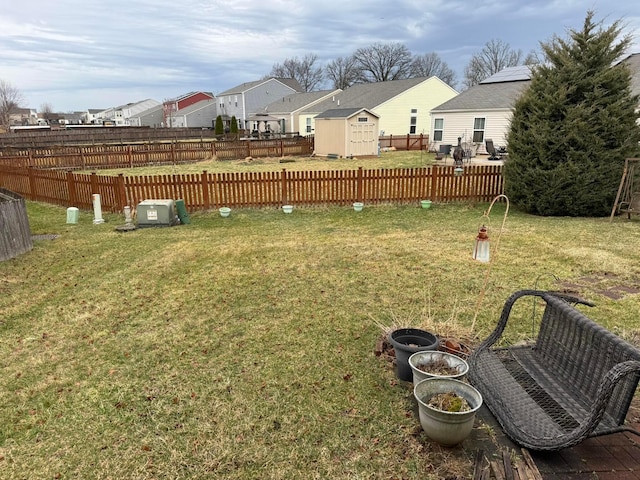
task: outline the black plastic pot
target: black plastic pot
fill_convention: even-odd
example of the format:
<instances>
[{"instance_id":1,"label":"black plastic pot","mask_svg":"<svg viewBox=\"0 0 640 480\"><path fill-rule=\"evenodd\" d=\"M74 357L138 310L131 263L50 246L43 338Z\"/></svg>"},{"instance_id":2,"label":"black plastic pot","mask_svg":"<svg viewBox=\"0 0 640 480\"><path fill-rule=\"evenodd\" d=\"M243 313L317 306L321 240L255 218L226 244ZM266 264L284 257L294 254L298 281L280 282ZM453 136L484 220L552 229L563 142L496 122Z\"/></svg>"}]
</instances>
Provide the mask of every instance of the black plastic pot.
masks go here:
<instances>
[{"instance_id":1,"label":"black plastic pot","mask_svg":"<svg viewBox=\"0 0 640 480\"><path fill-rule=\"evenodd\" d=\"M439 343L438 338L434 334L420 329L408 328L393 330L389 336L389 340L394 348L396 360L396 373L398 378L405 381L412 381L413 377L413 373L408 361L409 357L414 353L421 351L437 350Z\"/></svg>"}]
</instances>

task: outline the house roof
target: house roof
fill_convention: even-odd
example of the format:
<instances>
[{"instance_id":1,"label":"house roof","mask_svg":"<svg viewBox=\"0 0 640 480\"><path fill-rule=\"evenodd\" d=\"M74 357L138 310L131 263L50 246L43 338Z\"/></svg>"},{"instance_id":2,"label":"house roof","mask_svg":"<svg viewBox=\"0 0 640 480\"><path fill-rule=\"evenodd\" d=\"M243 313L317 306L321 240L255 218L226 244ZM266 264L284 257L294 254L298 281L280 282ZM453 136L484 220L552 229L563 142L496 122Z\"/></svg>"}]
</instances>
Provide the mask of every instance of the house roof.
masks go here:
<instances>
[{"instance_id":1,"label":"house roof","mask_svg":"<svg viewBox=\"0 0 640 480\"><path fill-rule=\"evenodd\" d=\"M215 105L215 99L207 99L201 100L184 108L177 110L172 114L176 115L188 115L212 104ZM162 108L162 106L159 107Z\"/></svg>"},{"instance_id":2,"label":"house roof","mask_svg":"<svg viewBox=\"0 0 640 480\"><path fill-rule=\"evenodd\" d=\"M446 102L431 110L437 112L456 110L479 110L502 109L511 109L517 99L530 84L530 80L522 80L520 81L514 81L491 83L482 83L472 87Z\"/></svg>"},{"instance_id":3,"label":"house roof","mask_svg":"<svg viewBox=\"0 0 640 480\"><path fill-rule=\"evenodd\" d=\"M365 108L361 108L355 107L353 108L336 108L327 110L321 113L314 118L318 119L341 118L349 118L354 115L363 111L366 111L370 114L378 118L378 115L371 112Z\"/></svg>"},{"instance_id":4,"label":"house roof","mask_svg":"<svg viewBox=\"0 0 640 480\"><path fill-rule=\"evenodd\" d=\"M218 96L223 96L227 95L240 94L258 86L271 80L275 80L287 86L297 92L301 92L302 88L296 79L288 78L282 78L271 77L251 82L246 82L229 89L218 94Z\"/></svg>"},{"instance_id":5,"label":"house roof","mask_svg":"<svg viewBox=\"0 0 640 480\"><path fill-rule=\"evenodd\" d=\"M414 78L383 82L359 84L350 87L323 101L310 107L305 113L317 113L336 108L366 108L371 110L388 101L409 89L429 79L425 77Z\"/></svg>"},{"instance_id":6,"label":"house roof","mask_svg":"<svg viewBox=\"0 0 640 480\"><path fill-rule=\"evenodd\" d=\"M273 102L265 107L265 112L273 113L288 114L305 107L333 93L336 94L342 91L339 89L334 90L326 90L310 92L299 92L293 93L284 97L280 100Z\"/></svg>"},{"instance_id":7,"label":"house roof","mask_svg":"<svg viewBox=\"0 0 640 480\"><path fill-rule=\"evenodd\" d=\"M492 75L479 84L498 83L502 83L514 81L523 81L530 80L532 72L530 65L520 65L519 66L507 67Z\"/></svg>"}]
</instances>

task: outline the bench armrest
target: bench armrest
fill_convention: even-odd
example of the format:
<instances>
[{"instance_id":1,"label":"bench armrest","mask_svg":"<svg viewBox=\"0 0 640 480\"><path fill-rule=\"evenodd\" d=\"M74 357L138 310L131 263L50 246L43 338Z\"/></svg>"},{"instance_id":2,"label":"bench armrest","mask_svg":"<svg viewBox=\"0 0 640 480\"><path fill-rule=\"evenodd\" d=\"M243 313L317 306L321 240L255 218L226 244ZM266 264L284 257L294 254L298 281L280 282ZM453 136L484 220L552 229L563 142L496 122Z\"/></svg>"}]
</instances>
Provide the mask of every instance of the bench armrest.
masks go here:
<instances>
[{"instance_id":1,"label":"bench armrest","mask_svg":"<svg viewBox=\"0 0 640 480\"><path fill-rule=\"evenodd\" d=\"M518 299L527 296L537 296L543 298L547 296L553 296L561 299L569 303L578 303L590 306L594 306L594 304L578 297L562 293L556 292L537 290L521 290L514 293L506 300L498 323L493 332L477 347L476 351L481 351L490 348L501 336L508 322L511 311L513 306Z\"/></svg>"}]
</instances>

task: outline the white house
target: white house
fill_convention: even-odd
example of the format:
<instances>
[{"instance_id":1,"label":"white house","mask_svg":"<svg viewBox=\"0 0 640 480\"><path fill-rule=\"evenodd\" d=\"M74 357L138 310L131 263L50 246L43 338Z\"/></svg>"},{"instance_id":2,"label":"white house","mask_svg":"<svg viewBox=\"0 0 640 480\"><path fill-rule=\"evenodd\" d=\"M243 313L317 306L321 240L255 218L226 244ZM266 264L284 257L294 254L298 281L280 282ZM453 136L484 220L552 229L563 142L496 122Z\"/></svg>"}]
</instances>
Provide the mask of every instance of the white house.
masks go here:
<instances>
[{"instance_id":1,"label":"white house","mask_svg":"<svg viewBox=\"0 0 640 480\"><path fill-rule=\"evenodd\" d=\"M492 139L495 146L506 145L506 140L512 116L512 110L516 100L530 84L531 70L529 66L518 66L504 69L453 98L431 110L431 118L430 139L436 150L442 144L456 145L459 137L476 152L486 153L485 144L485 139Z\"/></svg>"}]
</instances>

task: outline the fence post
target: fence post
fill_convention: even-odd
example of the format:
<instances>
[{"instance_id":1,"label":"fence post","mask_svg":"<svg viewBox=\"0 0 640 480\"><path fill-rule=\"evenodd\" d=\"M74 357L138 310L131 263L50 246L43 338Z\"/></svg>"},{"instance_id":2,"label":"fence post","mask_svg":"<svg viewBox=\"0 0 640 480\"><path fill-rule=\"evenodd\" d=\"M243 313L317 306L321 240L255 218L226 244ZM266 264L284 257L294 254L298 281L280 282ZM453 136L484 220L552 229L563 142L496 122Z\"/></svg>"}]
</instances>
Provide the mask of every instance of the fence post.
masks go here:
<instances>
[{"instance_id":1,"label":"fence post","mask_svg":"<svg viewBox=\"0 0 640 480\"><path fill-rule=\"evenodd\" d=\"M36 189L35 182L34 174L35 170L31 165L27 169L29 186L30 192L30 199L35 201L39 200Z\"/></svg>"},{"instance_id":2,"label":"fence post","mask_svg":"<svg viewBox=\"0 0 640 480\"><path fill-rule=\"evenodd\" d=\"M33 164L33 157L32 150L33 149L29 148L28 153L29 158L29 162L28 167L31 167Z\"/></svg>"},{"instance_id":3,"label":"fence post","mask_svg":"<svg viewBox=\"0 0 640 480\"><path fill-rule=\"evenodd\" d=\"M208 179L208 174L206 170L204 170L201 175L201 182L202 196L203 206L206 211L210 208L210 201Z\"/></svg>"},{"instance_id":4,"label":"fence post","mask_svg":"<svg viewBox=\"0 0 640 480\"><path fill-rule=\"evenodd\" d=\"M283 168L281 174L281 205L286 205L288 204L287 185L287 174L286 169Z\"/></svg>"},{"instance_id":5,"label":"fence post","mask_svg":"<svg viewBox=\"0 0 640 480\"><path fill-rule=\"evenodd\" d=\"M358 169L356 188L356 194L357 200L355 201L362 202L363 202L363 168L361 165Z\"/></svg>"},{"instance_id":6,"label":"fence post","mask_svg":"<svg viewBox=\"0 0 640 480\"><path fill-rule=\"evenodd\" d=\"M422 151L423 147L423 133L420 133L420 139L419 146L419 150Z\"/></svg>"},{"instance_id":7,"label":"fence post","mask_svg":"<svg viewBox=\"0 0 640 480\"><path fill-rule=\"evenodd\" d=\"M129 167L132 168L133 168L133 164L132 151L131 145L128 145L127 148L127 152Z\"/></svg>"},{"instance_id":8,"label":"fence post","mask_svg":"<svg viewBox=\"0 0 640 480\"><path fill-rule=\"evenodd\" d=\"M283 157L284 157L284 149L282 137L280 139L280 156Z\"/></svg>"},{"instance_id":9,"label":"fence post","mask_svg":"<svg viewBox=\"0 0 640 480\"><path fill-rule=\"evenodd\" d=\"M125 180L124 176L121 172L117 178L116 191L116 195L118 211L121 212L123 211L124 207L128 205L127 194L125 184ZM131 205L128 206L132 207Z\"/></svg>"},{"instance_id":10,"label":"fence post","mask_svg":"<svg viewBox=\"0 0 640 480\"><path fill-rule=\"evenodd\" d=\"M76 206L77 200L77 194L76 190L75 177L72 171L67 171L67 180L70 206Z\"/></svg>"},{"instance_id":11,"label":"fence post","mask_svg":"<svg viewBox=\"0 0 640 480\"><path fill-rule=\"evenodd\" d=\"M407 134L406 139L406 151L409 151L410 147L410 134Z\"/></svg>"},{"instance_id":12,"label":"fence post","mask_svg":"<svg viewBox=\"0 0 640 480\"><path fill-rule=\"evenodd\" d=\"M251 157L251 141L249 140L247 140L247 157Z\"/></svg>"},{"instance_id":13,"label":"fence post","mask_svg":"<svg viewBox=\"0 0 640 480\"><path fill-rule=\"evenodd\" d=\"M91 193L94 194L100 193L98 190L98 178L96 174L96 172L92 172L90 176Z\"/></svg>"},{"instance_id":14,"label":"fence post","mask_svg":"<svg viewBox=\"0 0 640 480\"><path fill-rule=\"evenodd\" d=\"M175 164L176 162L175 142L176 141L172 141L170 147L171 145L171 162Z\"/></svg>"}]
</instances>

